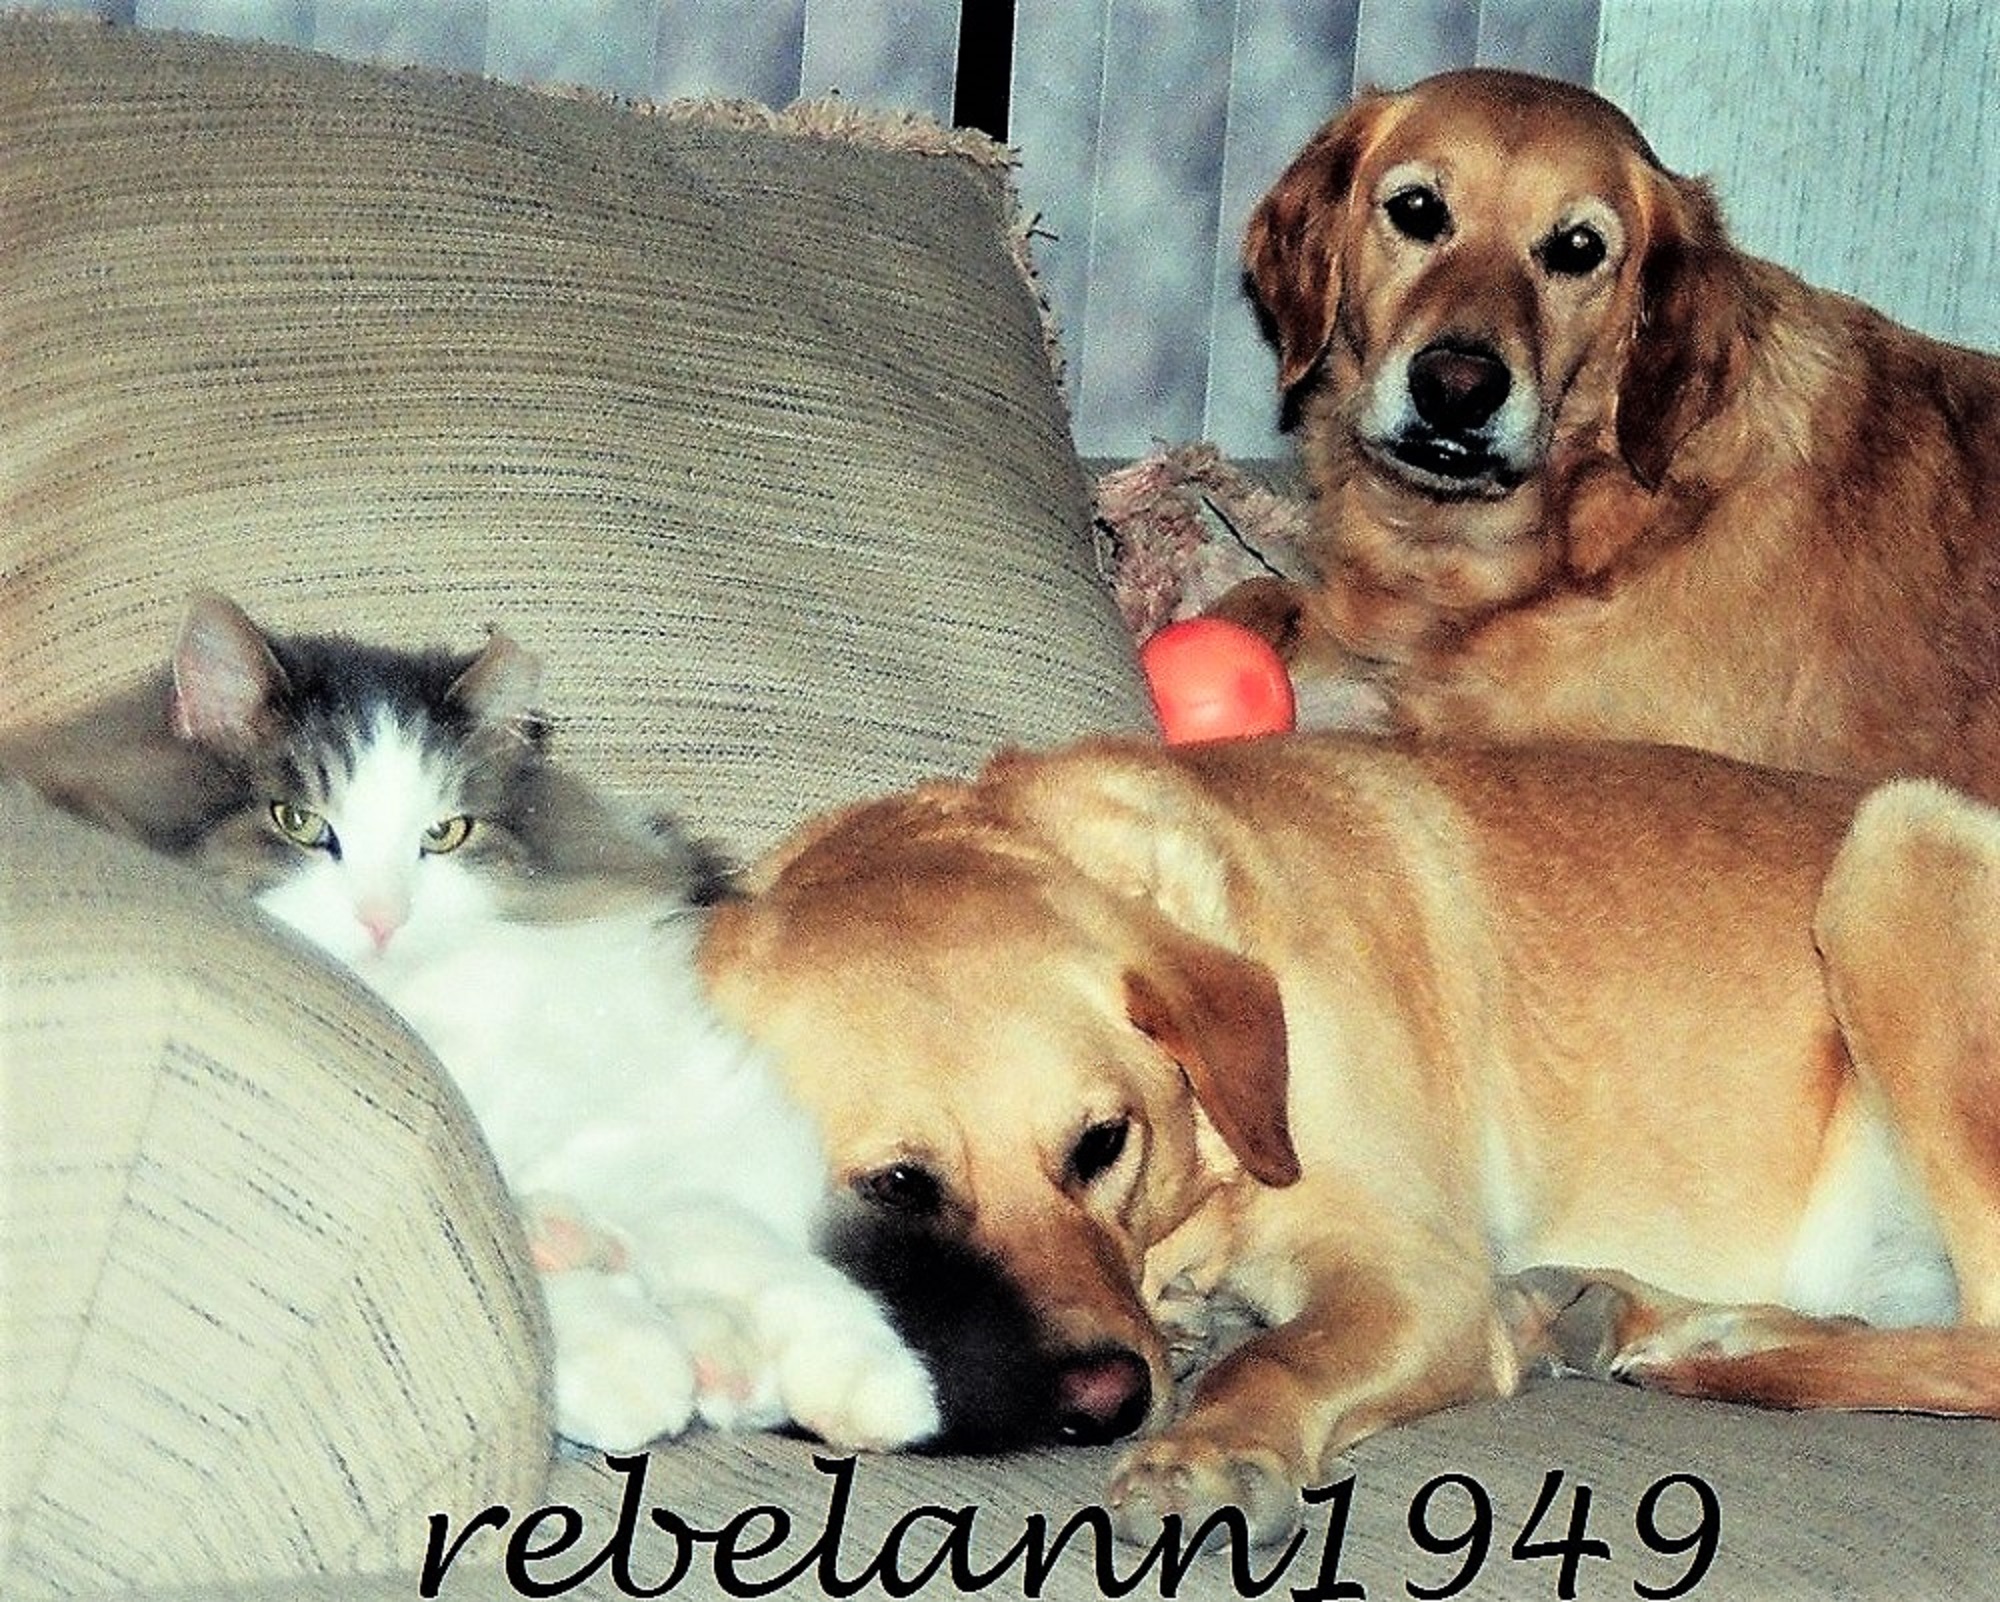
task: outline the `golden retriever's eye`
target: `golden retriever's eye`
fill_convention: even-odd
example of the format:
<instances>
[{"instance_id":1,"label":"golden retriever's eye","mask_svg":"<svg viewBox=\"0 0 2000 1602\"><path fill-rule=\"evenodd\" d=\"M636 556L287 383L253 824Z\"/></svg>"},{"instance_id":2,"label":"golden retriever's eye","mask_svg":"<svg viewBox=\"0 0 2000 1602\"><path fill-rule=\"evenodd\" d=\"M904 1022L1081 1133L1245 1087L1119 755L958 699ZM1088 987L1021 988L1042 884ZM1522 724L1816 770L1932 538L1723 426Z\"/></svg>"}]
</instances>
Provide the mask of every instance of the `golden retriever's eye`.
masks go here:
<instances>
[{"instance_id":1,"label":"golden retriever's eye","mask_svg":"<svg viewBox=\"0 0 2000 1602\"><path fill-rule=\"evenodd\" d=\"M275 829L287 842L307 850L326 850L337 855L337 842L332 830L321 815L314 811L278 800L270 804L269 815Z\"/></svg>"},{"instance_id":2,"label":"golden retriever's eye","mask_svg":"<svg viewBox=\"0 0 2000 1602\"><path fill-rule=\"evenodd\" d=\"M1087 1185L1111 1169L1123 1154L1128 1141L1129 1118L1121 1117L1093 1125L1084 1132L1071 1152L1069 1165L1072 1176L1078 1182Z\"/></svg>"},{"instance_id":3,"label":"golden retriever's eye","mask_svg":"<svg viewBox=\"0 0 2000 1602\"><path fill-rule=\"evenodd\" d=\"M852 1188L864 1201L889 1211L920 1217L935 1217L942 1209L944 1191L937 1177L919 1164L903 1162L862 1175L852 1181Z\"/></svg>"},{"instance_id":4,"label":"golden retriever's eye","mask_svg":"<svg viewBox=\"0 0 2000 1602\"><path fill-rule=\"evenodd\" d=\"M1451 225L1450 211L1437 191L1425 185L1410 185L1391 194L1383 203L1384 214L1398 233L1418 243L1431 244L1444 237Z\"/></svg>"},{"instance_id":5,"label":"golden retriever's eye","mask_svg":"<svg viewBox=\"0 0 2000 1602\"><path fill-rule=\"evenodd\" d=\"M475 820L466 816L458 816L440 821L427 829L420 843L423 854L448 854L463 847L475 832Z\"/></svg>"},{"instance_id":6,"label":"golden retriever's eye","mask_svg":"<svg viewBox=\"0 0 2000 1602\"><path fill-rule=\"evenodd\" d=\"M1552 274L1568 277L1583 277L1593 272L1606 261L1609 251L1606 241L1596 229L1586 225L1577 225L1555 231L1541 247L1540 256L1544 268Z\"/></svg>"}]
</instances>

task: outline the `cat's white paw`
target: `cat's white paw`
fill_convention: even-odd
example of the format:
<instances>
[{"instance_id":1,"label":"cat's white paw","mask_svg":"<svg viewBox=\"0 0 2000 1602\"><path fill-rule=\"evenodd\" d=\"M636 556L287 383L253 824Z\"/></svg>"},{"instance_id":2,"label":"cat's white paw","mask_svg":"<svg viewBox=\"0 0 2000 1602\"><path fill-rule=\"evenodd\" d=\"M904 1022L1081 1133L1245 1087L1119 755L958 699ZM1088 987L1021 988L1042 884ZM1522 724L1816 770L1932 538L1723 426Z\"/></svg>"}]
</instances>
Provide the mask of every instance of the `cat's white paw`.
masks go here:
<instances>
[{"instance_id":1,"label":"cat's white paw","mask_svg":"<svg viewBox=\"0 0 2000 1602\"><path fill-rule=\"evenodd\" d=\"M698 1385L695 1356L670 1320L640 1295L630 1280L585 1270L544 1275L541 1280L555 1346L555 1406L558 1432L566 1438L608 1452L637 1451L659 1438L683 1433L695 1415Z\"/></svg>"},{"instance_id":2,"label":"cat's white paw","mask_svg":"<svg viewBox=\"0 0 2000 1602\"><path fill-rule=\"evenodd\" d=\"M864 1317L812 1322L794 1331L777 1356L778 1389L787 1416L838 1449L891 1450L917 1443L937 1433L942 1421L933 1383L924 1367L869 1302Z\"/></svg>"},{"instance_id":3,"label":"cat's white paw","mask_svg":"<svg viewBox=\"0 0 2000 1602\"><path fill-rule=\"evenodd\" d=\"M581 1205L570 1198L549 1192L534 1192L519 1198L517 1205L527 1239L532 1265L542 1276L587 1269L603 1273L622 1273L629 1268L629 1254L624 1242L614 1232L594 1222Z\"/></svg>"},{"instance_id":4,"label":"cat's white paw","mask_svg":"<svg viewBox=\"0 0 2000 1602\"><path fill-rule=\"evenodd\" d=\"M717 1300L679 1300L669 1303L668 1313L686 1341L694 1361L696 1380L696 1414L711 1427L723 1430L769 1430L786 1422L787 1414L773 1373L743 1312Z\"/></svg>"}]
</instances>

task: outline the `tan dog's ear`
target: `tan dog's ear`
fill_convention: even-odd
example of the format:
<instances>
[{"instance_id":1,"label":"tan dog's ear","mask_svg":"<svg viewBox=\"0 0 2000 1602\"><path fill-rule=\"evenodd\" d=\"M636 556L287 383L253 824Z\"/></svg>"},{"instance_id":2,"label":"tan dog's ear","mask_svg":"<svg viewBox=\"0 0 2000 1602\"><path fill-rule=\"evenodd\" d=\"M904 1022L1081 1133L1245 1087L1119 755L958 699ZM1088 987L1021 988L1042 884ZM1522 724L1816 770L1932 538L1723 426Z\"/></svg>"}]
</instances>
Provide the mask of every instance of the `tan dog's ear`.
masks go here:
<instances>
[{"instance_id":1,"label":"tan dog's ear","mask_svg":"<svg viewBox=\"0 0 2000 1602\"><path fill-rule=\"evenodd\" d=\"M1263 965L1204 942L1177 937L1150 971L1130 970L1125 977L1126 1007L1133 1025L1159 1045L1181 1067L1200 1106L1244 1169L1264 1184L1280 1188L1296 1182L1302 1170L1290 1136L1287 1112L1288 1064L1283 1006L1276 980Z\"/></svg>"},{"instance_id":2,"label":"tan dog's ear","mask_svg":"<svg viewBox=\"0 0 2000 1602\"><path fill-rule=\"evenodd\" d=\"M1625 354L1615 424L1620 453L1639 482L1650 491L1660 487L1674 456L1690 435L1729 402L1746 350L1743 292L1737 254L1727 237L1718 207L1707 184L1656 171L1652 176L1655 199L1638 275L1636 324Z\"/></svg>"},{"instance_id":3,"label":"tan dog's ear","mask_svg":"<svg viewBox=\"0 0 2000 1602\"><path fill-rule=\"evenodd\" d=\"M1278 351L1280 390L1288 393L1315 367L1331 339L1338 313L1341 238L1348 226L1350 193L1363 156L1372 143L1393 97L1369 93L1320 130L1278 179L1249 218L1243 252L1246 278L1265 316Z\"/></svg>"},{"instance_id":4,"label":"tan dog's ear","mask_svg":"<svg viewBox=\"0 0 2000 1602\"><path fill-rule=\"evenodd\" d=\"M1178 1064L1201 1108L1243 1168L1267 1185L1289 1185L1300 1175L1287 1117L1288 1065L1285 1019L1279 987L1267 967L1236 953L1229 857L1218 841L1225 814L1167 751L1148 742L1106 741L1052 754L996 757L983 775L982 788L1011 826L1046 843L1079 874L1116 898L1119 924L1132 932L1123 980L1126 1017Z\"/></svg>"}]
</instances>

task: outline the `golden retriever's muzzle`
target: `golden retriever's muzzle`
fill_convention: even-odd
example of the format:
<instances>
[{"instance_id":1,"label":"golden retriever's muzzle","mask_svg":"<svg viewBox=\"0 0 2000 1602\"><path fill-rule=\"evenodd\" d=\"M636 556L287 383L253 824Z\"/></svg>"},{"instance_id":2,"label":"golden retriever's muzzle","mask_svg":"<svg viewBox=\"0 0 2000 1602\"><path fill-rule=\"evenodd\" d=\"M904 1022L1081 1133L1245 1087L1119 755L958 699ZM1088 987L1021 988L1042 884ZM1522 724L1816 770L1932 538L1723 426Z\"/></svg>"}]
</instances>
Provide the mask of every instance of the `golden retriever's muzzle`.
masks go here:
<instances>
[{"instance_id":1,"label":"golden retriever's muzzle","mask_svg":"<svg viewBox=\"0 0 2000 1602\"><path fill-rule=\"evenodd\" d=\"M1414 488L1439 499L1503 496L1519 486L1537 466L1536 411L1528 385L1517 384L1510 363L1489 341L1446 335L1384 362L1361 420L1360 441L1377 464Z\"/></svg>"}]
</instances>

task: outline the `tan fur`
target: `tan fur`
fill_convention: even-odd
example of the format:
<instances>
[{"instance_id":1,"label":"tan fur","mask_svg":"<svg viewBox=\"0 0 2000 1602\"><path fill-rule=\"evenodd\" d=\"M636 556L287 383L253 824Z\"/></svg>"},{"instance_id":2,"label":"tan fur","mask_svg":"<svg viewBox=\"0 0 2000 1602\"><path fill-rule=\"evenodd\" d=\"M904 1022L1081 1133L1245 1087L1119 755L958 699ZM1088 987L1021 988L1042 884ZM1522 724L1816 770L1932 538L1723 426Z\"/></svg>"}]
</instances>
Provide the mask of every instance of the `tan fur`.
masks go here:
<instances>
[{"instance_id":1,"label":"tan fur","mask_svg":"<svg viewBox=\"0 0 2000 1602\"><path fill-rule=\"evenodd\" d=\"M976 782L935 785L822 819L755 872L747 899L718 909L703 959L721 1008L766 1045L821 1120L844 1181L914 1164L939 1181L938 1222L993 1252L1019 1281L1058 1352L1127 1347L1148 1366L1155 1432L1129 1455L1109 1493L1130 1533L1166 1514L1245 1505L1260 1537L1289 1529L1301 1487L1356 1438L1457 1402L1509 1392L1537 1358L1674 1389L1794 1405L1904 1406L2000 1415L2000 1134L1994 1046L2000 1024L2000 819L1938 788L1873 802L1843 850L1856 793L1828 780L1754 770L1684 751L1563 746L1456 752L1327 737L1179 748L1120 741L997 761ZM1814 1229L1887 1209L1899 1195L1950 1243L1972 1329L1883 1332L1834 1317L1852 1286L1813 1255ZM1206 1373L1187 1414L1169 1423L1168 1341L1155 1319L1169 1288L1247 1298L1270 1326ZM1083 1183L1070 1162L1082 1133L1120 1115L1132 1121L1119 1162ZM1916 1180L1885 1193L1862 1159L1887 1145L1882 1106L1895 1118ZM1833 1000L1813 940L1818 887L1837 861L1822 924ZM1895 1255L1875 1267L1890 1286L1917 1269Z\"/></svg>"},{"instance_id":2,"label":"tan fur","mask_svg":"<svg viewBox=\"0 0 2000 1602\"><path fill-rule=\"evenodd\" d=\"M1665 171L1624 115L1588 92L1519 74L1470 70L1361 100L1309 143L1252 215L1245 247L1248 276L1269 317L1315 497L1317 587L1253 580L1214 608L1268 634L1289 657L1310 704L1313 679L1369 680L1380 689L1391 727L1502 739L1610 737L1691 744L1759 762L1864 779L1925 772L2000 798L2000 358L1938 344L1734 248L1706 185ZM1364 401L1410 352L1441 338L1491 346L1545 426L1519 483L1448 498L1362 445ZM1429 246L1402 237L1384 217L1385 188L1416 172L1450 204L1453 230ZM1581 279L1547 271L1535 250L1579 217L1613 237L1604 268Z\"/></svg>"}]
</instances>

